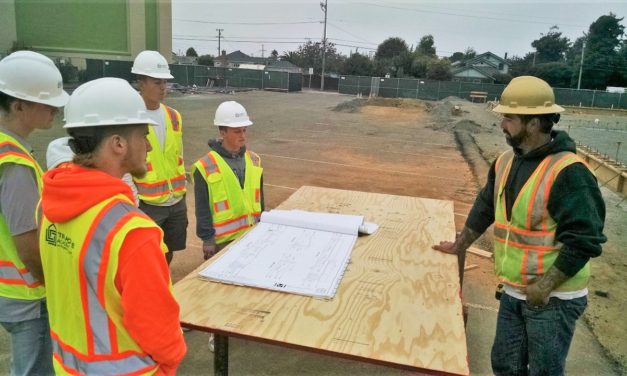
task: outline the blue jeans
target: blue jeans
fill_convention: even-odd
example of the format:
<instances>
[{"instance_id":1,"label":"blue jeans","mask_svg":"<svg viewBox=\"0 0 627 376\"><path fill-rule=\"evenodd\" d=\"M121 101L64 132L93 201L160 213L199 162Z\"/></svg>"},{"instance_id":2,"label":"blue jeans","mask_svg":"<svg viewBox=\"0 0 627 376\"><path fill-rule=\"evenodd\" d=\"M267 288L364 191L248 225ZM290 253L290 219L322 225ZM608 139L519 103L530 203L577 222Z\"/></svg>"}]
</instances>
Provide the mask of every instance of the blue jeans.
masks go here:
<instances>
[{"instance_id":1,"label":"blue jeans","mask_svg":"<svg viewBox=\"0 0 627 376\"><path fill-rule=\"evenodd\" d=\"M530 306L526 302L504 294L501 298L497 321L496 334L491 354L492 368L495 375L563 375L567 355L574 333L577 319L581 316L587 305L587 296L570 300L563 300L553 297L546 306L538 308Z\"/></svg>"},{"instance_id":2,"label":"blue jeans","mask_svg":"<svg viewBox=\"0 0 627 376\"><path fill-rule=\"evenodd\" d=\"M12 351L10 376L32 375L54 375L54 371L52 363L52 353L50 333L46 303L41 303L41 313L40 318L17 322L0 322L0 323L11 336L11 347Z\"/></svg>"}]
</instances>

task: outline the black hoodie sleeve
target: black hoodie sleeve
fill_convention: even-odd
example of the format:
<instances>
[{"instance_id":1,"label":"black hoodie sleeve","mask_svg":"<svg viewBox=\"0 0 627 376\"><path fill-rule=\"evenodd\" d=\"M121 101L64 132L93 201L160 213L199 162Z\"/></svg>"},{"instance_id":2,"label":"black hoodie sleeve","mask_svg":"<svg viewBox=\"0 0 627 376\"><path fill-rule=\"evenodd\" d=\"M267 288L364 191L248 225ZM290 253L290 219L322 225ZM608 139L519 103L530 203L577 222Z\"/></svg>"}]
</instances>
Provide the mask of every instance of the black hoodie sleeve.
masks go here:
<instances>
[{"instance_id":1,"label":"black hoodie sleeve","mask_svg":"<svg viewBox=\"0 0 627 376\"><path fill-rule=\"evenodd\" d=\"M210 208L210 199L207 184L200 171L197 168L194 172L195 213L196 217L196 233L199 238L204 241L210 242L214 241L215 231L213 224L212 216Z\"/></svg>"},{"instance_id":2,"label":"black hoodie sleeve","mask_svg":"<svg viewBox=\"0 0 627 376\"><path fill-rule=\"evenodd\" d=\"M486 184L479 193L467 218L465 226L480 234L484 233L487 229L494 221L494 198L495 176L495 162L493 162L490 168Z\"/></svg>"},{"instance_id":3,"label":"black hoodie sleeve","mask_svg":"<svg viewBox=\"0 0 627 376\"><path fill-rule=\"evenodd\" d=\"M601 244L608 240L603 233L605 214L605 204L596 180L592 173L582 163L576 163L565 168L560 173L552 186L547 207L550 215L557 222L556 240L563 243L563 247L554 264L559 270L569 276L574 276L588 262L590 258L599 256L602 251Z\"/></svg>"}]
</instances>

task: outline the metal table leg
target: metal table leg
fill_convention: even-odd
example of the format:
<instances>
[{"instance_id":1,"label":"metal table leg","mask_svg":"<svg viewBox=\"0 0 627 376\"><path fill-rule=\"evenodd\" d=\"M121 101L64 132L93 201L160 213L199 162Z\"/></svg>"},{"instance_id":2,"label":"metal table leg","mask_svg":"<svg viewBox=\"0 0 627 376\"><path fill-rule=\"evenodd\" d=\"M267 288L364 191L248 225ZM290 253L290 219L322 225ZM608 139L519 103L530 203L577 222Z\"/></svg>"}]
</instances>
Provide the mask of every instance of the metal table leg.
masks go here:
<instances>
[{"instance_id":1,"label":"metal table leg","mask_svg":"<svg viewBox=\"0 0 627 376\"><path fill-rule=\"evenodd\" d=\"M214 372L215 376L228 376L228 337L226 336L215 334L214 337Z\"/></svg>"}]
</instances>

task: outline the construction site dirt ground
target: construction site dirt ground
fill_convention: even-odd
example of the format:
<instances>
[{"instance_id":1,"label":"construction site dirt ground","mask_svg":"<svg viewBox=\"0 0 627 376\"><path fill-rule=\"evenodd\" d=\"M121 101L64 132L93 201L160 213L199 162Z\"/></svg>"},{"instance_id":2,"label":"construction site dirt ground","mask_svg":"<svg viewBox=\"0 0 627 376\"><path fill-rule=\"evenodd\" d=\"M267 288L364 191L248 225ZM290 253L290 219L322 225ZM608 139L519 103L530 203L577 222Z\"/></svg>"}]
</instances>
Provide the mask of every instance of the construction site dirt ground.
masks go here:
<instances>
[{"instance_id":1,"label":"construction site dirt ground","mask_svg":"<svg viewBox=\"0 0 627 376\"><path fill-rule=\"evenodd\" d=\"M320 92L278 93L251 91L231 94L171 95L166 102L183 113L185 161L187 167L207 152L207 140L219 135L212 119L216 108L221 101L236 100L246 107L254 123L249 129L249 147L260 155L264 169L265 210L272 209L303 185L422 197L454 201L456 228L461 229L491 162L499 153L507 149L497 116L488 110L485 104L473 104L459 98L450 98L437 102L393 99L357 100L350 96ZM624 257L627 216L627 201L603 187L607 207L606 232L608 239L602 256L594 260L588 308L584 319L580 320L567 364L567 373L575 375L603 374L618 375L627 373L627 326L622 309L626 300L627 262ZM297 375L407 374L404 371L238 339L230 339L230 370L233 375ZM495 279L491 260L469 254L467 263L479 265L465 274L463 301L468 307L467 341L471 374L491 374L490 349L494 333L498 303L494 298ZM212 375L213 355L207 350L207 333L191 331L185 334L189 351L179 370L181 375ZM201 241L195 236L194 201L192 193L187 198L190 223L186 250L176 253L171 268L173 282L179 280L202 263ZM64 135L59 119L53 130L34 133L30 139L39 161L43 163L47 143L53 138ZM7 334L0 330L0 374L8 370L9 347ZM490 235L478 241L477 247L490 250ZM609 112L600 116L625 119L624 113ZM579 115L568 111L563 118ZM460 107L458 114L453 114L455 105Z\"/></svg>"}]
</instances>

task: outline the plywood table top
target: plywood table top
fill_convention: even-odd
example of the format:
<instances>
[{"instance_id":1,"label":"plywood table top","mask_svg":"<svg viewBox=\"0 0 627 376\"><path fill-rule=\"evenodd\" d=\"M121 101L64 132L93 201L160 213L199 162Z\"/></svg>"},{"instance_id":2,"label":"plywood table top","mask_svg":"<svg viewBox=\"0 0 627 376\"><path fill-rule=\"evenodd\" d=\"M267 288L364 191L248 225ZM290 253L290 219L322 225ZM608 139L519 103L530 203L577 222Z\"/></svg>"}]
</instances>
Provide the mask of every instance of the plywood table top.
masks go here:
<instances>
[{"instance_id":1,"label":"plywood table top","mask_svg":"<svg viewBox=\"0 0 627 376\"><path fill-rule=\"evenodd\" d=\"M206 281L196 276L212 259L174 285L174 293L181 307L181 322L186 327L365 361L419 371L431 371L453 374L469 374L469 369L456 257L431 250L431 245L441 240L454 238L453 202L447 201L304 186L280 205L279 209L297 209L346 214L364 215L366 220L381 225L374 235L358 237L351 259L333 300L323 300L297 295Z\"/></svg>"}]
</instances>

